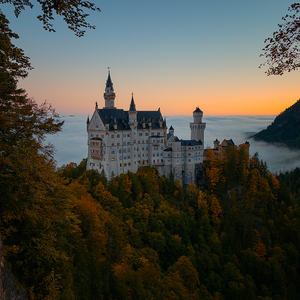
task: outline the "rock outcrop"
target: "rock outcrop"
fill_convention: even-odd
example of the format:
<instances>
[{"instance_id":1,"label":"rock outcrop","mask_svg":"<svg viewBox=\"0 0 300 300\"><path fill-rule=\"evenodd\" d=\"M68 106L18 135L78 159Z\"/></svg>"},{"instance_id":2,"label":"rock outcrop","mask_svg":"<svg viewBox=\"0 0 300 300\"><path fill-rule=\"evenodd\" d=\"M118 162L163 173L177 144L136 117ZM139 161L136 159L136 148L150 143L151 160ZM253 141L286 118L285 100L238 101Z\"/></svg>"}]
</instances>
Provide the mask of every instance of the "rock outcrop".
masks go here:
<instances>
[{"instance_id":1,"label":"rock outcrop","mask_svg":"<svg viewBox=\"0 0 300 300\"><path fill-rule=\"evenodd\" d=\"M2 242L0 239L0 300L28 300L24 291L10 270L7 262L3 256L2 253Z\"/></svg>"}]
</instances>

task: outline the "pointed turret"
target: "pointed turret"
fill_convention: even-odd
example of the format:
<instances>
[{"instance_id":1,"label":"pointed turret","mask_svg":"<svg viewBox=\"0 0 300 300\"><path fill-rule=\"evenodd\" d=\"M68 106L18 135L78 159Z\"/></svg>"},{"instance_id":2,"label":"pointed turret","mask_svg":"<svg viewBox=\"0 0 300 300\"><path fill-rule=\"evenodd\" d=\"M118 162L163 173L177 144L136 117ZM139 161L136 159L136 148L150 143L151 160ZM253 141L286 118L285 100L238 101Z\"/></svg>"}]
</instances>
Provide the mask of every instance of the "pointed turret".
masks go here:
<instances>
[{"instance_id":1,"label":"pointed turret","mask_svg":"<svg viewBox=\"0 0 300 300\"><path fill-rule=\"evenodd\" d=\"M106 84L106 88L110 88L113 92L114 91L113 86L112 80L111 79L110 72L109 70L108 77Z\"/></svg>"},{"instance_id":2,"label":"pointed turret","mask_svg":"<svg viewBox=\"0 0 300 300\"><path fill-rule=\"evenodd\" d=\"M89 117L88 115L86 125L87 125L87 129L88 131L90 121Z\"/></svg>"},{"instance_id":3,"label":"pointed turret","mask_svg":"<svg viewBox=\"0 0 300 300\"><path fill-rule=\"evenodd\" d=\"M133 92L132 94L132 97L130 105L129 111L136 111L136 108L133 96Z\"/></svg>"},{"instance_id":4,"label":"pointed turret","mask_svg":"<svg viewBox=\"0 0 300 300\"><path fill-rule=\"evenodd\" d=\"M132 95L130 106L128 113L129 117L129 124L136 124L137 122L137 113L135 104L133 96L133 92Z\"/></svg>"},{"instance_id":5,"label":"pointed turret","mask_svg":"<svg viewBox=\"0 0 300 300\"><path fill-rule=\"evenodd\" d=\"M106 86L104 95L105 103L105 107L103 108L115 108L114 105L115 95L113 85L110 74L110 71L108 71L108 77L106 82Z\"/></svg>"}]
</instances>

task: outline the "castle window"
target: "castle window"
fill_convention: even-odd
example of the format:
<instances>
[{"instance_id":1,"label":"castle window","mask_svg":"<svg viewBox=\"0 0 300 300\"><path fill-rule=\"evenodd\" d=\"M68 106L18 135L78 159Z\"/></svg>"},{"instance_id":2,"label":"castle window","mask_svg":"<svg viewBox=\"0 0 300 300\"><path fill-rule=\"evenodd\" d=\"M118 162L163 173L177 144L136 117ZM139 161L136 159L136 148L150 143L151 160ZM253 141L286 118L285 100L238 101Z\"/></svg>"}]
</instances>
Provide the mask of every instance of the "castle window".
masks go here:
<instances>
[{"instance_id":1,"label":"castle window","mask_svg":"<svg viewBox=\"0 0 300 300\"><path fill-rule=\"evenodd\" d=\"M127 134L127 137L130 137L130 134Z\"/></svg>"},{"instance_id":2,"label":"castle window","mask_svg":"<svg viewBox=\"0 0 300 300\"><path fill-rule=\"evenodd\" d=\"M123 134L123 137L126 137L126 134Z\"/></svg>"},{"instance_id":3,"label":"castle window","mask_svg":"<svg viewBox=\"0 0 300 300\"><path fill-rule=\"evenodd\" d=\"M150 133L145 133L145 136L148 136L149 134Z\"/></svg>"},{"instance_id":4,"label":"castle window","mask_svg":"<svg viewBox=\"0 0 300 300\"><path fill-rule=\"evenodd\" d=\"M155 160L153 160L153 163L155 163Z\"/></svg>"},{"instance_id":5,"label":"castle window","mask_svg":"<svg viewBox=\"0 0 300 300\"><path fill-rule=\"evenodd\" d=\"M102 138L104 138L104 135L101 135Z\"/></svg>"},{"instance_id":6,"label":"castle window","mask_svg":"<svg viewBox=\"0 0 300 300\"><path fill-rule=\"evenodd\" d=\"M159 163L159 159L158 158L157 163Z\"/></svg>"},{"instance_id":7,"label":"castle window","mask_svg":"<svg viewBox=\"0 0 300 300\"><path fill-rule=\"evenodd\" d=\"M130 142L127 142L127 145L130 145Z\"/></svg>"},{"instance_id":8,"label":"castle window","mask_svg":"<svg viewBox=\"0 0 300 300\"><path fill-rule=\"evenodd\" d=\"M112 133L111 138L114 138L114 135Z\"/></svg>"},{"instance_id":9,"label":"castle window","mask_svg":"<svg viewBox=\"0 0 300 300\"><path fill-rule=\"evenodd\" d=\"M111 161L114 161L115 159L116 158L111 158Z\"/></svg>"},{"instance_id":10,"label":"castle window","mask_svg":"<svg viewBox=\"0 0 300 300\"><path fill-rule=\"evenodd\" d=\"M120 134L117 134L117 138L120 138Z\"/></svg>"},{"instance_id":11,"label":"castle window","mask_svg":"<svg viewBox=\"0 0 300 300\"><path fill-rule=\"evenodd\" d=\"M124 163L125 168L127 165L127 163Z\"/></svg>"},{"instance_id":12,"label":"castle window","mask_svg":"<svg viewBox=\"0 0 300 300\"><path fill-rule=\"evenodd\" d=\"M115 154L115 151L113 150L110 152L113 154Z\"/></svg>"},{"instance_id":13,"label":"castle window","mask_svg":"<svg viewBox=\"0 0 300 300\"><path fill-rule=\"evenodd\" d=\"M93 137L93 134L91 134L91 137Z\"/></svg>"},{"instance_id":14,"label":"castle window","mask_svg":"<svg viewBox=\"0 0 300 300\"><path fill-rule=\"evenodd\" d=\"M163 162L163 159L161 159L161 162Z\"/></svg>"},{"instance_id":15,"label":"castle window","mask_svg":"<svg viewBox=\"0 0 300 300\"><path fill-rule=\"evenodd\" d=\"M119 153L122 153L122 151L123 150L119 149Z\"/></svg>"},{"instance_id":16,"label":"castle window","mask_svg":"<svg viewBox=\"0 0 300 300\"><path fill-rule=\"evenodd\" d=\"M119 144L121 143L117 143L117 146L121 145Z\"/></svg>"},{"instance_id":17,"label":"castle window","mask_svg":"<svg viewBox=\"0 0 300 300\"><path fill-rule=\"evenodd\" d=\"M144 134L140 133L139 132L139 136L142 136Z\"/></svg>"},{"instance_id":18,"label":"castle window","mask_svg":"<svg viewBox=\"0 0 300 300\"><path fill-rule=\"evenodd\" d=\"M120 167L122 167L122 163L120 163Z\"/></svg>"},{"instance_id":19,"label":"castle window","mask_svg":"<svg viewBox=\"0 0 300 300\"><path fill-rule=\"evenodd\" d=\"M127 152L130 152L130 149L128 149Z\"/></svg>"},{"instance_id":20,"label":"castle window","mask_svg":"<svg viewBox=\"0 0 300 300\"><path fill-rule=\"evenodd\" d=\"M131 166L131 163L128 163L128 166Z\"/></svg>"},{"instance_id":21,"label":"castle window","mask_svg":"<svg viewBox=\"0 0 300 300\"><path fill-rule=\"evenodd\" d=\"M112 143L111 146L114 146L114 143Z\"/></svg>"}]
</instances>

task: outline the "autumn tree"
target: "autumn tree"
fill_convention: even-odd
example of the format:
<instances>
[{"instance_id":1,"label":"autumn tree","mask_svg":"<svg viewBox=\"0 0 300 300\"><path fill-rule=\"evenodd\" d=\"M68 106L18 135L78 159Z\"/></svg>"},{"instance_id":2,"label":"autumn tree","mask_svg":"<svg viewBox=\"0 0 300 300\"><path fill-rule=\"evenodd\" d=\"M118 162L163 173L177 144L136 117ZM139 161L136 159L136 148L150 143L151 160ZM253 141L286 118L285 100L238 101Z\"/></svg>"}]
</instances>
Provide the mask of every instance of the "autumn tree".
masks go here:
<instances>
[{"instance_id":1,"label":"autumn tree","mask_svg":"<svg viewBox=\"0 0 300 300\"><path fill-rule=\"evenodd\" d=\"M86 10L91 11L95 11L100 12L100 8L99 8L93 3L89 1L82 1L84 0L77 1L73 0L69 1L45 0L47 1L37 0L37 2L40 6L42 12L37 17L43 24L44 29L50 32L55 32L52 22L55 15L61 16L68 26L68 28L74 32L79 37L84 35L86 29L93 29L96 28L85 20L90 15L86 13ZM14 5L14 13L17 18L23 10L27 7L32 9L34 6L33 1L23 0L18 1L10 0L0 0L0 4L8 3Z\"/></svg>"},{"instance_id":2,"label":"autumn tree","mask_svg":"<svg viewBox=\"0 0 300 300\"><path fill-rule=\"evenodd\" d=\"M299 69L300 63L300 51L299 47L300 37L300 3L293 3L288 9L289 13L282 18L284 22L283 24L278 24L278 30L274 32L272 37L267 38L265 41L266 46L263 49L264 53L260 55L267 60L259 67L268 66L267 75L283 75L284 72L288 72Z\"/></svg>"}]
</instances>

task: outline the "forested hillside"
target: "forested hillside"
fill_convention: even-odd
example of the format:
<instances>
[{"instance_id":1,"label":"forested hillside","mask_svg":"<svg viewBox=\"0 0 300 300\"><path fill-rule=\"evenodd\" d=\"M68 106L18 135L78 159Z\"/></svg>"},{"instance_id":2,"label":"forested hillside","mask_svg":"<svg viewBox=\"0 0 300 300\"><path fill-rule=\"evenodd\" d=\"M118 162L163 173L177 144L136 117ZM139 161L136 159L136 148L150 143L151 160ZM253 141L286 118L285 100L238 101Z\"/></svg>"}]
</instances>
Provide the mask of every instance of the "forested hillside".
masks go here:
<instances>
[{"instance_id":1,"label":"forested hillside","mask_svg":"<svg viewBox=\"0 0 300 300\"><path fill-rule=\"evenodd\" d=\"M46 299L165 299L257 299L261 300L280 299L300 299L299 257L300 241L300 209L284 185L268 171L256 156L249 158L245 148L230 147L227 151L225 158L220 160L210 151L204 165L206 181L201 183L201 190L193 183L184 191L179 183L170 178L162 178L155 169L148 167L140 168L136 174L130 173L115 177L109 183L104 176L91 171L85 173L85 160L78 166L72 163L59 169L56 173L50 169L41 177L48 179L42 189L38 190L27 181L19 183L14 199L9 198L3 214L5 218L2 227L6 256L11 264L14 273L26 289L31 298Z\"/></svg>"},{"instance_id":2,"label":"forested hillside","mask_svg":"<svg viewBox=\"0 0 300 300\"><path fill-rule=\"evenodd\" d=\"M283 143L290 147L296 148L300 148L300 99L296 103L277 116L272 124L271 124L265 129L254 135L253 138L257 140L262 140L267 142L278 143Z\"/></svg>"}]
</instances>

